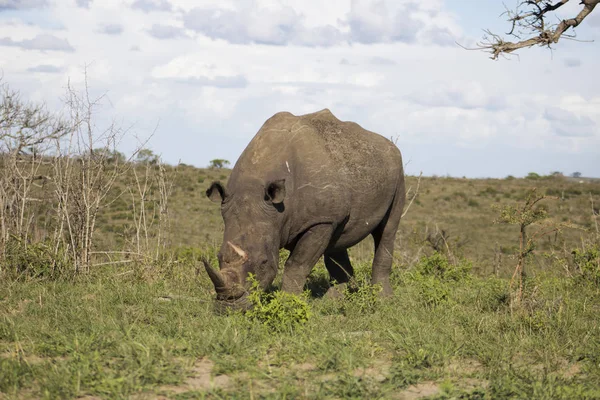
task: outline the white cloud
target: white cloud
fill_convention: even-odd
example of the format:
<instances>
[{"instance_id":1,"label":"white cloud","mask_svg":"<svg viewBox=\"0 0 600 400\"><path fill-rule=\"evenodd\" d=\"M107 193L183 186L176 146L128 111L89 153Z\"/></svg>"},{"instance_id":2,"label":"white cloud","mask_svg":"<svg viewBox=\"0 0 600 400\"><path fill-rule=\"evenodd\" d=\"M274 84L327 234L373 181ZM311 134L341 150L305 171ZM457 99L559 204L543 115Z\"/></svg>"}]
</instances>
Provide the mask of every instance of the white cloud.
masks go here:
<instances>
[{"instance_id":1,"label":"white cloud","mask_svg":"<svg viewBox=\"0 0 600 400\"><path fill-rule=\"evenodd\" d=\"M118 35L122 33L124 29L122 25L120 24L108 24L99 27L98 32L101 33L109 35Z\"/></svg>"},{"instance_id":2,"label":"white cloud","mask_svg":"<svg viewBox=\"0 0 600 400\"><path fill-rule=\"evenodd\" d=\"M476 18L465 11L460 20L441 0L353 2L349 0L332 0L320 4L298 0L206 0L202 2L133 0L103 0L90 3L88 8L78 7L77 1L52 1L48 7L7 13L0 26L1 50L0 65L6 81L34 101L46 101L57 108L68 77L75 87L82 87L82 67L88 65L88 80L93 93L108 95L99 112L104 120L116 115L126 126L133 125L142 136L159 126L151 142L169 161L203 165L216 154L234 161L263 122L275 112L287 110L299 115L328 107L342 120L352 120L387 137L398 135L400 146L413 167L429 173L494 174L506 175L506 154L522 152L545 160L545 169L597 171L599 167L590 167L594 149L599 149L600 80L590 80L600 59L597 45L562 41L557 45L563 56L554 59L543 49L532 48L519 62L490 62L484 53L464 51L451 43L470 29L478 31L482 24L481 14ZM99 22L125 27L118 36L102 34L96 28ZM551 166L556 153L566 154L560 161L571 160L574 166ZM566 67L570 58L580 60L576 73ZM65 29L50 31L48 20ZM49 50L41 54L27 49ZM475 159L488 161L474 166ZM55 39L38 40L49 34Z\"/></svg>"},{"instance_id":3,"label":"white cloud","mask_svg":"<svg viewBox=\"0 0 600 400\"><path fill-rule=\"evenodd\" d=\"M91 4L94 1L92 0L76 0L76 4L80 7L84 8L89 9Z\"/></svg>"},{"instance_id":4,"label":"white cloud","mask_svg":"<svg viewBox=\"0 0 600 400\"><path fill-rule=\"evenodd\" d=\"M40 34L31 39L17 40L16 41L8 37L0 38L0 46L6 46L19 47L28 50L45 50L54 51L73 52L74 48L70 45L68 40L60 38L50 34Z\"/></svg>"},{"instance_id":5,"label":"white cloud","mask_svg":"<svg viewBox=\"0 0 600 400\"><path fill-rule=\"evenodd\" d=\"M574 112L565 109L560 107L547 107L544 113L545 119L550 122L550 124L553 130L558 136L573 137L587 137L596 135L599 126L589 117L585 115L578 115Z\"/></svg>"},{"instance_id":6,"label":"white cloud","mask_svg":"<svg viewBox=\"0 0 600 400\"><path fill-rule=\"evenodd\" d=\"M581 65L581 60L577 58L565 58L564 61L565 66L569 68L573 68L580 67Z\"/></svg>"},{"instance_id":7,"label":"white cloud","mask_svg":"<svg viewBox=\"0 0 600 400\"><path fill-rule=\"evenodd\" d=\"M450 83L442 82L437 82L427 85L412 93L409 98L418 104L431 107L442 107L472 109L476 108L495 109L500 109L506 106L506 101L504 96L496 96L488 94L483 86L480 82L472 81L455 81Z\"/></svg>"},{"instance_id":8,"label":"white cloud","mask_svg":"<svg viewBox=\"0 0 600 400\"><path fill-rule=\"evenodd\" d=\"M168 12L172 10L171 4L166 0L135 0L132 4L132 8L141 10L145 12L159 11Z\"/></svg>"},{"instance_id":9,"label":"white cloud","mask_svg":"<svg viewBox=\"0 0 600 400\"><path fill-rule=\"evenodd\" d=\"M310 28L304 25L304 18L291 7L278 4L272 4L268 7L255 6L251 5L232 10L220 7L197 7L185 14L183 19L186 27L212 39L219 39L238 44L255 43L273 45L284 45L289 43L310 46L329 46L340 42L342 36L338 29L329 25Z\"/></svg>"},{"instance_id":10,"label":"white cloud","mask_svg":"<svg viewBox=\"0 0 600 400\"><path fill-rule=\"evenodd\" d=\"M196 7L185 14L183 18L186 27L212 39L219 39L238 44L256 43L280 46L290 44L306 46L331 46L347 43L389 43L398 42L411 43L418 42L428 44L446 45L453 44L455 39L460 36L460 30L449 15L438 12L435 8L431 8L432 2L352 0L348 12L339 15L335 18L320 18L320 24L309 21L304 12L313 15L307 7L298 7L301 11L278 1L243 1L235 7L221 5Z\"/></svg>"},{"instance_id":11,"label":"white cloud","mask_svg":"<svg viewBox=\"0 0 600 400\"><path fill-rule=\"evenodd\" d=\"M60 73L64 71L64 69L65 68L47 64L43 64L32 67L31 67L26 70L29 72L38 73Z\"/></svg>"},{"instance_id":12,"label":"white cloud","mask_svg":"<svg viewBox=\"0 0 600 400\"><path fill-rule=\"evenodd\" d=\"M176 26L159 24L153 24L151 28L147 32L154 38L163 40L166 39L173 39L186 37L185 31L181 28Z\"/></svg>"},{"instance_id":13,"label":"white cloud","mask_svg":"<svg viewBox=\"0 0 600 400\"><path fill-rule=\"evenodd\" d=\"M46 7L48 4L47 0L0 0L0 12L4 10L12 10L25 9Z\"/></svg>"}]
</instances>

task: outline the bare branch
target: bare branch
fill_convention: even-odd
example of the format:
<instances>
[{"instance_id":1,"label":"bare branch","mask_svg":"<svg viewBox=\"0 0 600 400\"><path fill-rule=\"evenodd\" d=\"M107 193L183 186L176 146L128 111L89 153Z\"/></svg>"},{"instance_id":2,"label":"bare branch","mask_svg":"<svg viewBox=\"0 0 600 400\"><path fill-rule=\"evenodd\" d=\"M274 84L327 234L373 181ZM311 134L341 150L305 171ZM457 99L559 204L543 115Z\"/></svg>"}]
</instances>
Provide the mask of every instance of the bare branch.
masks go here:
<instances>
[{"instance_id":1,"label":"bare branch","mask_svg":"<svg viewBox=\"0 0 600 400\"><path fill-rule=\"evenodd\" d=\"M477 44L477 49L491 52L491 59L497 59L500 55L509 54L517 50L534 46L541 46L550 47L558 42L562 37L569 38L574 38L574 34L569 36L566 32L570 29L579 26L586 17L594 11L600 0L580 0L579 4L583 6L579 13L575 17L561 20L558 24L547 24L548 15L569 2L571 0L560 0L554 3L548 0L527 0L520 3L514 11L509 9L505 12L512 27L508 34L520 40L512 42L508 41L486 29L483 40ZM527 37L521 41L521 37Z\"/></svg>"},{"instance_id":2,"label":"bare branch","mask_svg":"<svg viewBox=\"0 0 600 400\"><path fill-rule=\"evenodd\" d=\"M407 206L403 213L401 217L403 218L408 212L413 202L419 193L419 189L422 176L422 172L420 172L419 176L418 176L416 188L414 192L415 193L411 193L411 187L406 191L408 196L412 195L408 205Z\"/></svg>"}]
</instances>

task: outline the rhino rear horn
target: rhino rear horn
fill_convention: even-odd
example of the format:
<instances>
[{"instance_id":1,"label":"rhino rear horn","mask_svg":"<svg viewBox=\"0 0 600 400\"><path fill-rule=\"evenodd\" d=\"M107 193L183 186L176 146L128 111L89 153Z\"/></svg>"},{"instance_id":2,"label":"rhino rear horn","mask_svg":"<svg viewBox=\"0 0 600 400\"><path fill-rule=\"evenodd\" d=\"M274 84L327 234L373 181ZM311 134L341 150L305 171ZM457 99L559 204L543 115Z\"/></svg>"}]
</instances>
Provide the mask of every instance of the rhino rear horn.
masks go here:
<instances>
[{"instance_id":1,"label":"rhino rear horn","mask_svg":"<svg viewBox=\"0 0 600 400\"><path fill-rule=\"evenodd\" d=\"M235 264L237 265L241 265L245 263L248 259L248 255L247 254L243 249L229 241L227 243L240 258Z\"/></svg>"}]
</instances>

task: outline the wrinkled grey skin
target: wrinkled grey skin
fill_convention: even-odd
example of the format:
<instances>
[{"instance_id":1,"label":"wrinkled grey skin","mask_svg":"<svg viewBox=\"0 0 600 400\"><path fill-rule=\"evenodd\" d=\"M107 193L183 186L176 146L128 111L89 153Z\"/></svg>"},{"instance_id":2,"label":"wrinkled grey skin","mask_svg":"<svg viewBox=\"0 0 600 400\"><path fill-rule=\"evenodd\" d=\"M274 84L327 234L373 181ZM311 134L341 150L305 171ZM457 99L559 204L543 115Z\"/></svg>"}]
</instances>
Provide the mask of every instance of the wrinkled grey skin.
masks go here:
<instances>
[{"instance_id":1,"label":"wrinkled grey skin","mask_svg":"<svg viewBox=\"0 0 600 400\"><path fill-rule=\"evenodd\" d=\"M365 130L355 123L339 121L328 109L316 113L298 116L285 112L278 113L267 120L239 158L225 187L216 181L206 192L211 201L221 202L221 210L225 225L223 244L218 255L220 271L215 269L205 260L205 266L215 286L219 301L244 307L248 284L246 280L249 273L253 273L263 289L271 284L277 273L279 248L286 248L291 252L284 268L282 290L293 293L301 293L310 272L322 255L332 280L345 284L354 273L346 251L369 235L374 237L375 249L372 271L372 283L382 285L384 295L391 295L390 277L395 238L405 201L405 186L401 153L391 141L375 133Z\"/></svg>"}]
</instances>

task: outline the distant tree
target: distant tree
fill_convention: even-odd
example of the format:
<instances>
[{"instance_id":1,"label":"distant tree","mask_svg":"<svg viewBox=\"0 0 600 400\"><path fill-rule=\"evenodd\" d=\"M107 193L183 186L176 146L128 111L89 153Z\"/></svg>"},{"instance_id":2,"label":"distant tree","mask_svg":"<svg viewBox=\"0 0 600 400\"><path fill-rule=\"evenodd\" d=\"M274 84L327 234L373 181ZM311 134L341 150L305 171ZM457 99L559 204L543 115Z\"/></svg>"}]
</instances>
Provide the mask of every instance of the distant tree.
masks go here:
<instances>
[{"instance_id":1,"label":"distant tree","mask_svg":"<svg viewBox=\"0 0 600 400\"><path fill-rule=\"evenodd\" d=\"M496 59L502 54L509 54L518 49L539 46L550 47L558 42L561 37L573 39L575 35L573 29L580 25L585 18L589 16L600 2L600 0L579 0L578 2L581 7L577 15L571 18L559 20L553 13L571 0L521 0L514 9L507 8L503 15L507 16L512 29L507 34L515 38L516 42L505 41L503 37L488 30L480 43L478 43L478 48L488 51L492 54L491 58Z\"/></svg>"},{"instance_id":2,"label":"distant tree","mask_svg":"<svg viewBox=\"0 0 600 400\"><path fill-rule=\"evenodd\" d=\"M214 159L210 161L209 168L214 169L220 169L230 165L230 162L228 160L222 159Z\"/></svg>"},{"instance_id":3,"label":"distant tree","mask_svg":"<svg viewBox=\"0 0 600 400\"><path fill-rule=\"evenodd\" d=\"M562 172L558 171L554 171L549 174L553 177L562 177L565 175Z\"/></svg>"},{"instance_id":4,"label":"distant tree","mask_svg":"<svg viewBox=\"0 0 600 400\"><path fill-rule=\"evenodd\" d=\"M526 179L528 179L535 180L540 179L541 176L538 174L534 172L530 172L526 177Z\"/></svg>"},{"instance_id":5,"label":"distant tree","mask_svg":"<svg viewBox=\"0 0 600 400\"><path fill-rule=\"evenodd\" d=\"M153 150L147 149L141 149L137 154L137 162L143 163L156 164L158 161L158 156L151 151Z\"/></svg>"},{"instance_id":6,"label":"distant tree","mask_svg":"<svg viewBox=\"0 0 600 400\"><path fill-rule=\"evenodd\" d=\"M575 178L579 178L583 175L579 172L574 172L570 175Z\"/></svg>"}]
</instances>

